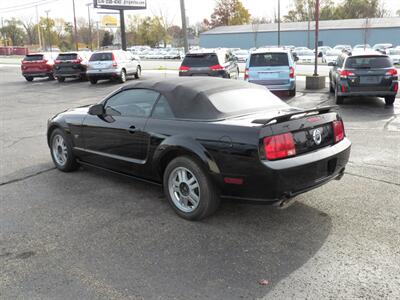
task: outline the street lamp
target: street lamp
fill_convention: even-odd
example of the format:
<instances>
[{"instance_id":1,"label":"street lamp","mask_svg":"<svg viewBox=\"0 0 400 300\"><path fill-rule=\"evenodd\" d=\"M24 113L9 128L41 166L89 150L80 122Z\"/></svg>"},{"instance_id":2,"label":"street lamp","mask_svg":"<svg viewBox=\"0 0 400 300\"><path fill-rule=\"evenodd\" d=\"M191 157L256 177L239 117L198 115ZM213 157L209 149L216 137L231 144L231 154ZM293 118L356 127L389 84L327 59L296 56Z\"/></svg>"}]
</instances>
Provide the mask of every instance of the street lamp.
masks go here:
<instances>
[{"instance_id":1,"label":"street lamp","mask_svg":"<svg viewBox=\"0 0 400 300\"><path fill-rule=\"evenodd\" d=\"M52 52L52 44L50 30L49 18L48 13L49 15L50 10L46 10L45 12L47 17L46 16L47 20L47 24L48 38L49 42L50 52Z\"/></svg>"},{"instance_id":2,"label":"street lamp","mask_svg":"<svg viewBox=\"0 0 400 300\"><path fill-rule=\"evenodd\" d=\"M280 37L280 22L281 24L280 15L280 0L278 0L278 47L280 47L280 42L281 44Z\"/></svg>"},{"instance_id":3,"label":"street lamp","mask_svg":"<svg viewBox=\"0 0 400 300\"><path fill-rule=\"evenodd\" d=\"M74 25L74 39L75 43L76 51L78 51L78 47L77 32L76 18L75 7L75 2L76 1L72 0L73 8Z\"/></svg>"},{"instance_id":4,"label":"street lamp","mask_svg":"<svg viewBox=\"0 0 400 300\"><path fill-rule=\"evenodd\" d=\"M88 9L88 16L89 32L89 36L90 48L91 52L93 50L92 43L92 31L91 27L90 10L90 5L91 7L92 3L87 3L86 5Z\"/></svg>"}]
</instances>

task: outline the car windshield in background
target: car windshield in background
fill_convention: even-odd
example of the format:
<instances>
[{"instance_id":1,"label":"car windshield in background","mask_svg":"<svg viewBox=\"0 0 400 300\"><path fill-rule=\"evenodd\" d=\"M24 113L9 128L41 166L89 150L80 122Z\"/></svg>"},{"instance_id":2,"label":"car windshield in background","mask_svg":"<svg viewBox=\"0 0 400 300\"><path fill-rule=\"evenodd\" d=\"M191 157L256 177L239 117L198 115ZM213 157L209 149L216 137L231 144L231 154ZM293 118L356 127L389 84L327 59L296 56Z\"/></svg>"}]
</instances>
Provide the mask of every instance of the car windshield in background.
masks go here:
<instances>
[{"instance_id":1,"label":"car windshield in background","mask_svg":"<svg viewBox=\"0 0 400 300\"><path fill-rule=\"evenodd\" d=\"M212 53L208 54L187 54L182 63L183 66L198 67L208 67L219 64L217 55L215 53Z\"/></svg>"},{"instance_id":2,"label":"car windshield in background","mask_svg":"<svg viewBox=\"0 0 400 300\"><path fill-rule=\"evenodd\" d=\"M27 55L24 59L24 61L34 61L43 60L43 55Z\"/></svg>"},{"instance_id":3,"label":"car windshield in background","mask_svg":"<svg viewBox=\"0 0 400 300\"><path fill-rule=\"evenodd\" d=\"M260 53L256 54L252 54L251 56L250 63L250 67L254 67L275 66L287 66L289 65L287 53Z\"/></svg>"},{"instance_id":4,"label":"car windshield in background","mask_svg":"<svg viewBox=\"0 0 400 300\"><path fill-rule=\"evenodd\" d=\"M112 61L112 53L95 53L91 55L90 61Z\"/></svg>"},{"instance_id":5,"label":"car windshield in background","mask_svg":"<svg viewBox=\"0 0 400 300\"><path fill-rule=\"evenodd\" d=\"M338 56L343 52L339 50L331 50L326 52L326 56Z\"/></svg>"},{"instance_id":6,"label":"car windshield in background","mask_svg":"<svg viewBox=\"0 0 400 300\"><path fill-rule=\"evenodd\" d=\"M400 55L400 48L396 49L388 49L387 51L389 55Z\"/></svg>"},{"instance_id":7,"label":"car windshield in background","mask_svg":"<svg viewBox=\"0 0 400 300\"><path fill-rule=\"evenodd\" d=\"M266 89L256 88L258 89L237 89L224 91L213 94L208 97L212 105L220 112L225 115L234 116L278 108L285 108L288 106Z\"/></svg>"},{"instance_id":8,"label":"car windshield in background","mask_svg":"<svg viewBox=\"0 0 400 300\"><path fill-rule=\"evenodd\" d=\"M238 55L247 55L248 53L248 51L244 50L242 51L237 51L233 54Z\"/></svg>"},{"instance_id":9,"label":"car windshield in background","mask_svg":"<svg viewBox=\"0 0 400 300\"><path fill-rule=\"evenodd\" d=\"M385 56L363 56L361 57L349 57L346 62L346 68L354 69L375 68L387 68L392 67L391 59Z\"/></svg>"},{"instance_id":10,"label":"car windshield in background","mask_svg":"<svg viewBox=\"0 0 400 300\"><path fill-rule=\"evenodd\" d=\"M65 54L59 54L57 58L57 60L62 60L66 61L69 60L73 60L77 59L77 54L75 53L67 53Z\"/></svg>"},{"instance_id":11,"label":"car windshield in background","mask_svg":"<svg viewBox=\"0 0 400 300\"><path fill-rule=\"evenodd\" d=\"M301 51L298 51L295 53L299 56L313 56L315 55L313 51L310 51L305 50Z\"/></svg>"}]
</instances>

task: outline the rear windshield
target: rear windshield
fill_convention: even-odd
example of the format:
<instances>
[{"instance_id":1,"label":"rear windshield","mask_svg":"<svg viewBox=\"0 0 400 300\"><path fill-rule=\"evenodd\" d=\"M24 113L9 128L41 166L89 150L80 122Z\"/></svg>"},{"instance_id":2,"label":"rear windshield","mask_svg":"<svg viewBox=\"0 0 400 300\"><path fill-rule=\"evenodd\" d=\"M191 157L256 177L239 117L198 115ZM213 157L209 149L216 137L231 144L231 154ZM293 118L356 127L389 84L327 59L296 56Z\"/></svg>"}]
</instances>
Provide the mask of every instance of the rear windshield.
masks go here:
<instances>
[{"instance_id":1,"label":"rear windshield","mask_svg":"<svg viewBox=\"0 0 400 300\"><path fill-rule=\"evenodd\" d=\"M112 61L112 54L111 52L109 53L95 53L91 55L90 61Z\"/></svg>"},{"instance_id":2,"label":"rear windshield","mask_svg":"<svg viewBox=\"0 0 400 300\"><path fill-rule=\"evenodd\" d=\"M182 63L183 66L196 67L207 67L219 64L217 55L214 53L210 53L212 54L187 54Z\"/></svg>"},{"instance_id":3,"label":"rear windshield","mask_svg":"<svg viewBox=\"0 0 400 300\"><path fill-rule=\"evenodd\" d=\"M43 60L43 56L42 54L39 54L35 55L27 55L24 59L24 61L34 61Z\"/></svg>"},{"instance_id":4,"label":"rear windshield","mask_svg":"<svg viewBox=\"0 0 400 300\"><path fill-rule=\"evenodd\" d=\"M75 53L67 53L65 54L60 54L58 55L57 60L73 60L77 59L77 56L79 56Z\"/></svg>"},{"instance_id":5,"label":"rear windshield","mask_svg":"<svg viewBox=\"0 0 400 300\"><path fill-rule=\"evenodd\" d=\"M209 99L213 106L220 112L225 115L231 116L268 110L275 108L286 107L287 105L266 89L236 89L219 92L211 95L210 94Z\"/></svg>"},{"instance_id":6,"label":"rear windshield","mask_svg":"<svg viewBox=\"0 0 400 300\"><path fill-rule=\"evenodd\" d=\"M392 63L390 59L388 57L384 56L363 56L361 57L351 57L347 58L346 63L346 68L355 69L376 68L387 68L392 67Z\"/></svg>"},{"instance_id":7,"label":"rear windshield","mask_svg":"<svg viewBox=\"0 0 400 300\"><path fill-rule=\"evenodd\" d=\"M252 54L251 56L250 63L250 67L254 67L273 66L287 66L289 65L288 58L288 54L284 53L260 53L256 54Z\"/></svg>"}]
</instances>

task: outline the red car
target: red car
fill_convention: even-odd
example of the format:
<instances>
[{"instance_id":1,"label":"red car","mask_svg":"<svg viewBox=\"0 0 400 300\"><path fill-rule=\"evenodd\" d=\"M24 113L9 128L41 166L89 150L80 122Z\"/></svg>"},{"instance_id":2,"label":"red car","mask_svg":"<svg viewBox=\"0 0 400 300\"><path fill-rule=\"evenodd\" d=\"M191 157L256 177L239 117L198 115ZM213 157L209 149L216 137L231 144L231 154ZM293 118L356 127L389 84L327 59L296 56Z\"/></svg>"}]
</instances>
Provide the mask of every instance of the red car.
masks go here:
<instances>
[{"instance_id":1,"label":"red car","mask_svg":"<svg viewBox=\"0 0 400 300\"><path fill-rule=\"evenodd\" d=\"M36 77L47 77L51 80L54 80L53 71L54 60L59 53L37 53L35 54L29 54L25 56L21 63L21 70L23 75L27 81L32 81Z\"/></svg>"}]
</instances>

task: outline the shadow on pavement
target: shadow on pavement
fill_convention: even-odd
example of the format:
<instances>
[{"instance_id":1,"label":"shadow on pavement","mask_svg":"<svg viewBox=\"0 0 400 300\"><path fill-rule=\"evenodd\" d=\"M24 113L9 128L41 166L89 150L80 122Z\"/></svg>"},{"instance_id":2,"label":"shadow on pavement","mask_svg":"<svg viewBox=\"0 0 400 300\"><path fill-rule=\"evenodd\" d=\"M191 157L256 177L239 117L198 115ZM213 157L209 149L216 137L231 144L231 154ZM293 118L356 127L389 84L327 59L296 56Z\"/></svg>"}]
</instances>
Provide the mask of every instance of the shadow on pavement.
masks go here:
<instances>
[{"instance_id":1,"label":"shadow on pavement","mask_svg":"<svg viewBox=\"0 0 400 300\"><path fill-rule=\"evenodd\" d=\"M1 187L4 196L3 206L9 209L0 211L0 244L3 251L9 254L5 260L0 257L0 266L4 272L2 276L11 284L5 289L3 295L8 296L56 298L104 298L137 296L146 299L251 299L264 296L279 282L312 258L324 243L332 227L330 216L307 205L297 203L285 210L280 210L264 205L247 205L238 203L224 202L216 215L201 222L189 222L178 217L169 206L158 187L91 169L67 174L55 170L24 181ZM269 281L265 287L257 284L261 278ZM20 256L28 257L18 264Z\"/></svg>"}]
</instances>

